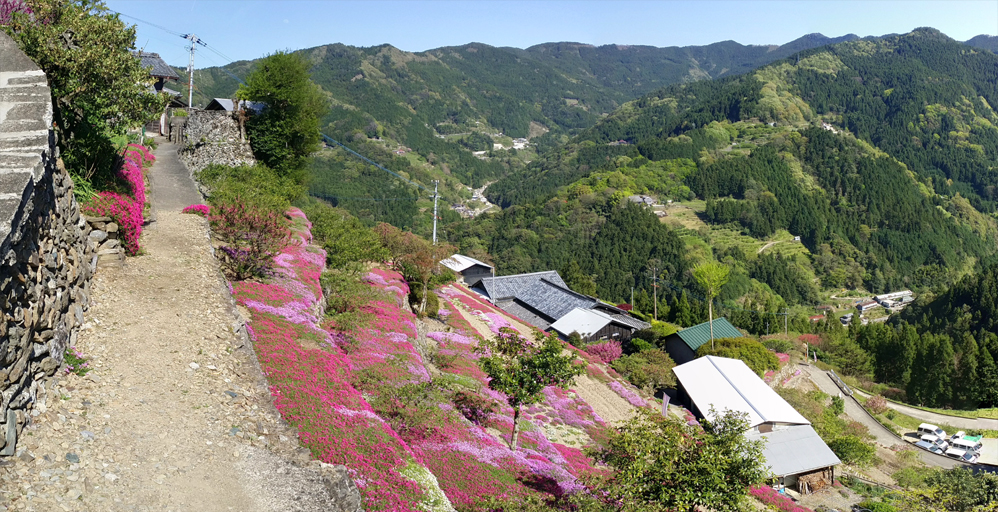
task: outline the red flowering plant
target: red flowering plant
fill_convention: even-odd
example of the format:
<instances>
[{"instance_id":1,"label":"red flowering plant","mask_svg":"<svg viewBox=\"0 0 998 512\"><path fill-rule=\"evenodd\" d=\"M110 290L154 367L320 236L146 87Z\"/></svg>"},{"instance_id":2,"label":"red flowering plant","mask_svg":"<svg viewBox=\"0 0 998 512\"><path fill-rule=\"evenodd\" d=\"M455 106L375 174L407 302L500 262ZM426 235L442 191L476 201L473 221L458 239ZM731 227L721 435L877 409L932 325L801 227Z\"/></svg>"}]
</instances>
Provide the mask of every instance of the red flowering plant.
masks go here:
<instances>
[{"instance_id":1,"label":"red flowering plant","mask_svg":"<svg viewBox=\"0 0 998 512\"><path fill-rule=\"evenodd\" d=\"M125 185L122 192L104 191L99 193L84 204L82 208L84 213L93 216L105 216L111 218L119 227L122 245L130 256L139 252L139 241L144 221L143 212L145 205L145 184L143 170L144 163L151 162L154 158L143 146L129 145L124 154L121 166L118 171L118 177Z\"/></svg>"}]
</instances>

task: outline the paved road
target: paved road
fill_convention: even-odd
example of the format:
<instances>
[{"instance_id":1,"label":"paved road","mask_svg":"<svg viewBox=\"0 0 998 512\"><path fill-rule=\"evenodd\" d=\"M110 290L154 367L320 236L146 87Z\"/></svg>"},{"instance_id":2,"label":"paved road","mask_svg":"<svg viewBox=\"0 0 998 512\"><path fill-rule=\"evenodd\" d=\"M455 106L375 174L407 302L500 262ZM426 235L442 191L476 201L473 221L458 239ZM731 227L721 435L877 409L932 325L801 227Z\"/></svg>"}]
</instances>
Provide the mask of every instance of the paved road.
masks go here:
<instances>
[{"instance_id":1,"label":"paved road","mask_svg":"<svg viewBox=\"0 0 998 512\"><path fill-rule=\"evenodd\" d=\"M961 429L998 430L998 419L978 418L969 418L936 413L888 401L887 405L894 410L923 421L938 425L947 425ZM869 394L859 390L853 390L858 394L869 399ZM951 434L955 432L948 432Z\"/></svg>"},{"instance_id":2,"label":"paved road","mask_svg":"<svg viewBox=\"0 0 998 512\"><path fill-rule=\"evenodd\" d=\"M845 404L845 413L852 419L865 425L878 444L888 448L906 442L876 420L863 409L855 399L843 396ZM813 367L803 367L804 370L821 391L832 396L839 396L840 390L830 376L825 372ZM962 465L950 459L920 449L922 461L931 466L950 468Z\"/></svg>"},{"instance_id":3,"label":"paved road","mask_svg":"<svg viewBox=\"0 0 998 512\"><path fill-rule=\"evenodd\" d=\"M155 137L160 149L154 152L157 160L153 172L149 172L150 194L154 199L150 202L154 213L161 211L179 211L190 204L203 204L203 200L194 183L187 168L180 163L177 153L177 146L163 137Z\"/></svg>"}]
</instances>

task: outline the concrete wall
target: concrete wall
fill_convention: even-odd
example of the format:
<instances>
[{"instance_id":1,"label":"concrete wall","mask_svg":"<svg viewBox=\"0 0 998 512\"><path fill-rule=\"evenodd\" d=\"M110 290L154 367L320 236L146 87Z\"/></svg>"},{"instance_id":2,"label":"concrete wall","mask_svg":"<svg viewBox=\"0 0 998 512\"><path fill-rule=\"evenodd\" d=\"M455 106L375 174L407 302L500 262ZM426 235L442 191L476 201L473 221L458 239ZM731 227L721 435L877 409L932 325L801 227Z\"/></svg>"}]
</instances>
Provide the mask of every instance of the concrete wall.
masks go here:
<instances>
[{"instance_id":1,"label":"concrete wall","mask_svg":"<svg viewBox=\"0 0 998 512\"><path fill-rule=\"evenodd\" d=\"M96 243L90 239L90 229L72 193L73 182L59 161L52 125L52 102L45 74L22 53L8 36L0 32L0 456L13 455L17 438L29 418L39 388L46 377L54 375L63 363L64 351L74 340L88 300L89 283L95 261Z\"/></svg>"}]
</instances>

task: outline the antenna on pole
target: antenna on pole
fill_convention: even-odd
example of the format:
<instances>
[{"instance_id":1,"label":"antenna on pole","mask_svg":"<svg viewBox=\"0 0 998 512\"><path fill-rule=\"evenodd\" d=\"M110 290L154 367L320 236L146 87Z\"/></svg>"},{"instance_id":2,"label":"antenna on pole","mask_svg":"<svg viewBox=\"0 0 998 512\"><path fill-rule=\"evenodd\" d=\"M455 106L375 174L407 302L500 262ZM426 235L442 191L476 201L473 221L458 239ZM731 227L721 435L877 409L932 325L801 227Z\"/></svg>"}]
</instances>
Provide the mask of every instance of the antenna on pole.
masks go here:
<instances>
[{"instance_id":1,"label":"antenna on pole","mask_svg":"<svg viewBox=\"0 0 998 512\"><path fill-rule=\"evenodd\" d=\"M437 191L439 180L434 180L434 199L433 222L433 229L432 242L435 246L437 242L437 219L438 207L437 209L439 195Z\"/></svg>"},{"instance_id":2,"label":"antenna on pole","mask_svg":"<svg viewBox=\"0 0 998 512\"><path fill-rule=\"evenodd\" d=\"M188 109L192 108L193 84L194 62L196 45L200 44L203 46L208 46L194 34L188 34L182 35L183 38L191 41L190 50L190 59L188 68L189 78L189 96Z\"/></svg>"}]
</instances>

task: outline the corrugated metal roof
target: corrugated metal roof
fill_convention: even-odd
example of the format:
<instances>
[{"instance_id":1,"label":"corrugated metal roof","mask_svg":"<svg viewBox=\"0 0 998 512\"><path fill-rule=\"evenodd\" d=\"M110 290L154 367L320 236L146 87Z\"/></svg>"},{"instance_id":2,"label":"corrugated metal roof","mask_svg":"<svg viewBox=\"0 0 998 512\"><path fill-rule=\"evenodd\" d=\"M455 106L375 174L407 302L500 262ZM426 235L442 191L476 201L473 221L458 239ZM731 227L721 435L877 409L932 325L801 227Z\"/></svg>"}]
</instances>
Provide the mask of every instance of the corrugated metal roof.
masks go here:
<instances>
[{"instance_id":1,"label":"corrugated metal roof","mask_svg":"<svg viewBox=\"0 0 998 512\"><path fill-rule=\"evenodd\" d=\"M610 315L614 320L622 324L633 328L639 330L650 328L651 324L629 316L625 314L620 314L616 313Z\"/></svg>"},{"instance_id":2,"label":"corrugated metal roof","mask_svg":"<svg viewBox=\"0 0 998 512\"><path fill-rule=\"evenodd\" d=\"M475 265L479 265L492 269L492 266L473 258L459 254L455 254L450 257L439 262L446 267L456 272L461 272Z\"/></svg>"},{"instance_id":3,"label":"corrugated metal roof","mask_svg":"<svg viewBox=\"0 0 998 512\"><path fill-rule=\"evenodd\" d=\"M773 474L779 477L804 473L822 468L841 464L840 460L824 442L810 425L800 425L775 430L767 433L750 432L746 434L746 438L753 440L761 439L765 441L763 452L765 463Z\"/></svg>"},{"instance_id":4,"label":"corrugated metal roof","mask_svg":"<svg viewBox=\"0 0 998 512\"><path fill-rule=\"evenodd\" d=\"M180 77L178 73L162 59L158 53L140 52L133 52L141 61L142 68L150 68L150 76L178 80Z\"/></svg>"},{"instance_id":5,"label":"corrugated metal roof","mask_svg":"<svg viewBox=\"0 0 998 512\"><path fill-rule=\"evenodd\" d=\"M612 318L606 314L592 309L574 308L551 325L550 327L563 335L568 336L573 332L577 332L584 338L590 336L612 322Z\"/></svg>"},{"instance_id":6,"label":"corrugated metal roof","mask_svg":"<svg viewBox=\"0 0 998 512\"><path fill-rule=\"evenodd\" d=\"M705 356L676 367L673 370L691 400L704 415L711 419L711 407L718 413L729 410L748 414L749 427L754 427L763 423L783 423L807 425L811 423L798 412L771 388L741 360L712 356Z\"/></svg>"},{"instance_id":7,"label":"corrugated metal roof","mask_svg":"<svg viewBox=\"0 0 998 512\"><path fill-rule=\"evenodd\" d=\"M710 322L704 322L704 323L679 331L678 335L691 349L695 351L701 346L710 341ZM722 317L713 320L713 330L715 339L724 338L731 338L744 337L741 332Z\"/></svg>"},{"instance_id":8,"label":"corrugated metal roof","mask_svg":"<svg viewBox=\"0 0 998 512\"><path fill-rule=\"evenodd\" d=\"M545 271L532 273L493 277L487 277L482 279L476 288L483 288L490 299L494 301L516 297L522 291L532 286L542 279L546 279L560 286L567 288L557 271Z\"/></svg>"}]
</instances>

